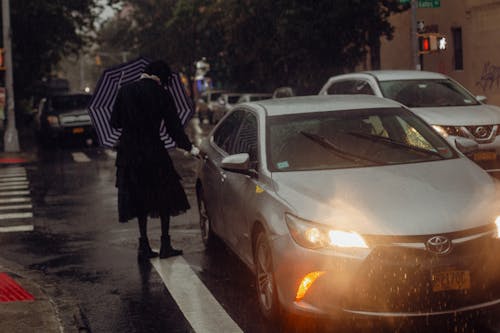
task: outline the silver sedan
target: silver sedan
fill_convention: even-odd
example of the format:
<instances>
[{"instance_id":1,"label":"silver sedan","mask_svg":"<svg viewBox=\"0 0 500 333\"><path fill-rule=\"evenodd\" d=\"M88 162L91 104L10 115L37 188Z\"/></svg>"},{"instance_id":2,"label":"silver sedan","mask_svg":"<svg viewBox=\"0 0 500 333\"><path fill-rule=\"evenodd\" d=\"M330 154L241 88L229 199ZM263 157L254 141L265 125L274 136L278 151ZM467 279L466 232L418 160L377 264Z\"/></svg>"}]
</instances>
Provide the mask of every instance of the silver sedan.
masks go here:
<instances>
[{"instance_id":1,"label":"silver sedan","mask_svg":"<svg viewBox=\"0 0 500 333\"><path fill-rule=\"evenodd\" d=\"M216 238L222 239L255 274L258 301L263 314L270 319L283 311L333 317L341 314L384 317L428 316L480 309L500 303L500 266L496 257L500 249L497 229L499 208L495 185L489 175L463 155L477 149L477 144L467 138L456 138L458 151L421 119L400 104L390 100L369 96L313 96L269 100L239 105L222 119L201 146L205 158L200 162L197 179L197 192L202 238L206 246L211 246Z\"/></svg>"}]
</instances>

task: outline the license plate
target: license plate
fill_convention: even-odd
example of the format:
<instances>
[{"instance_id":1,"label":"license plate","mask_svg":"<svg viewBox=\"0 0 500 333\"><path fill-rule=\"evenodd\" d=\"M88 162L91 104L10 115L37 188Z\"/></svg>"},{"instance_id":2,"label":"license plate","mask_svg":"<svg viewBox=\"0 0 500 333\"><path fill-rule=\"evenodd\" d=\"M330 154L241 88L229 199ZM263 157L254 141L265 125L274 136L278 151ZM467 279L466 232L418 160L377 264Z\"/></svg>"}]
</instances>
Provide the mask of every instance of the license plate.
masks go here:
<instances>
[{"instance_id":1,"label":"license plate","mask_svg":"<svg viewBox=\"0 0 500 333\"><path fill-rule=\"evenodd\" d=\"M74 128L72 130L73 135L74 134L79 134L84 133L84 128L78 127Z\"/></svg>"},{"instance_id":2,"label":"license plate","mask_svg":"<svg viewBox=\"0 0 500 333\"><path fill-rule=\"evenodd\" d=\"M444 291L449 290L461 290L470 289L471 284L469 271L450 270L448 271L432 272L432 287L434 292Z\"/></svg>"},{"instance_id":3,"label":"license plate","mask_svg":"<svg viewBox=\"0 0 500 333\"><path fill-rule=\"evenodd\" d=\"M497 155L495 151L478 151L473 154L473 159L476 161L481 161L496 160Z\"/></svg>"}]
</instances>

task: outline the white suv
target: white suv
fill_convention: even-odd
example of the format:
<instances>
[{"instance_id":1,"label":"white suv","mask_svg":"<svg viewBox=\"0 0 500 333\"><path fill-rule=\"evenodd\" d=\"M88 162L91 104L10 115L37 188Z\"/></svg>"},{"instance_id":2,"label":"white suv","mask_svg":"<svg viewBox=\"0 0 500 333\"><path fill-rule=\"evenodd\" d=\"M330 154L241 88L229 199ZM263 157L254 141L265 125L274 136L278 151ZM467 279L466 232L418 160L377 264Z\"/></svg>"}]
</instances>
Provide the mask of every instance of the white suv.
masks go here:
<instances>
[{"instance_id":1,"label":"white suv","mask_svg":"<svg viewBox=\"0 0 500 333\"><path fill-rule=\"evenodd\" d=\"M475 97L461 85L446 75L432 72L405 70L380 70L346 74L331 77L319 92L320 95L355 94L363 94L374 95L395 100L408 107L416 114L432 125L434 129L454 144L456 137L463 137L471 139L478 143L479 150L470 157L488 171L493 172L500 172L496 165L497 157L500 153L500 107L484 104L486 99L483 95Z\"/></svg>"}]
</instances>

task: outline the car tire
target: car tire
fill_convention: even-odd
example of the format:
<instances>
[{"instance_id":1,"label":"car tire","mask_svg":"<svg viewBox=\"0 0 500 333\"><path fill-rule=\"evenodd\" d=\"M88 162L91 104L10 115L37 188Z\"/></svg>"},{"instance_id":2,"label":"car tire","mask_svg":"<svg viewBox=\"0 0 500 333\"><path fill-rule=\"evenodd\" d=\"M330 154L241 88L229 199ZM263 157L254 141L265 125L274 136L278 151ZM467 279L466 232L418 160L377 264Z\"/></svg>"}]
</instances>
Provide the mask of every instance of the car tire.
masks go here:
<instances>
[{"instance_id":1,"label":"car tire","mask_svg":"<svg viewBox=\"0 0 500 333\"><path fill-rule=\"evenodd\" d=\"M259 230L255 237L254 255L255 269L256 287L258 302L261 312L265 318L271 322L275 323L279 320L280 308L277 295L277 291L274 276L271 251L266 233L262 230Z\"/></svg>"},{"instance_id":2,"label":"car tire","mask_svg":"<svg viewBox=\"0 0 500 333\"><path fill-rule=\"evenodd\" d=\"M197 191L197 195L199 218L199 222L202 240L206 249L209 249L213 247L215 242L215 235L212 230L212 226L206 206L203 193L203 190L200 186Z\"/></svg>"}]
</instances>

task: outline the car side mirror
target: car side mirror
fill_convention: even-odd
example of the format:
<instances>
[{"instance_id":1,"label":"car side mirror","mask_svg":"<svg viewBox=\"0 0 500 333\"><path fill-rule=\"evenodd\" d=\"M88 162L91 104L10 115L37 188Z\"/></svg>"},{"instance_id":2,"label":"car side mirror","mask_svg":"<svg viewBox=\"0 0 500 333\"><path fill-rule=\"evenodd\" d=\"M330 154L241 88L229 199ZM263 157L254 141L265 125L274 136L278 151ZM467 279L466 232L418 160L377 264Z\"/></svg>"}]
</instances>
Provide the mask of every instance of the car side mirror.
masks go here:
<instances>
[{"instance_id":1,"label":"car side mirror","mask_svg":"<svg viewBox=\"0 0 500 333\"><path fill-rule=\"evenodd\" d=\"M476 96L476 98L479 102L484 103L488 102L487 101L487 97L482 95L478 95L480 96Z\"/></svg>"},{"instance_id":2,"label":"car side mirror","mask_svg":"<svg viewBox=\"0 0 500 333\"><path fill-rule=\"evenodd\" d=\"M256 172L250 168L250 157L248 153L242 153L238 154L230 155L222 159L221 166L224 170L243 174L251 176L255 176Z\"/></svg>"},{"instance_id":3,"label":"car side mirror","mask_svg":"<svg viewBox=\"0 0 500 333\"><path fill-rule=\"evenodd\" d=\"M464 154L466 154L464 155L470 154L478 150L479 148L478 144L474 141L470 139L464 138L456 138L455 140L455 144L458 150Z\"/></svg>"}]
</instances>

